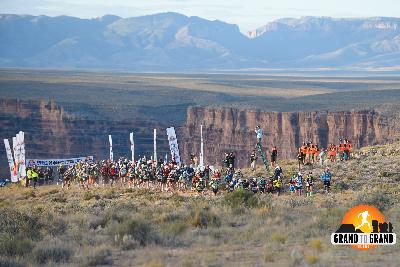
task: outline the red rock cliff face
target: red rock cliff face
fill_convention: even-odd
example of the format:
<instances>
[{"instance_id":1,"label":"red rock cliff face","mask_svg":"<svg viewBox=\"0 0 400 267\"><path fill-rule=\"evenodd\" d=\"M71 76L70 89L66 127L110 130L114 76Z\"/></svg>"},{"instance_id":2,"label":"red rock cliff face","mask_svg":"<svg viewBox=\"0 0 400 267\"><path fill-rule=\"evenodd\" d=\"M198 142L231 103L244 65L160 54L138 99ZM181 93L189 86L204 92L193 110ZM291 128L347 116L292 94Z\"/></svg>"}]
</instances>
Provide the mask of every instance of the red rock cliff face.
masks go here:
<instances>
[{"instance_id":1,"label":"red rock cliff face","mask_svg":"<svg viewBox=\"0 0 400 267\"><path fill-rule=\"evenodd\" d=\"M44 159L74 157L80 156L93 155L97 159L109 158L108 134L112 134L113 138L114 157L125 156L130 156L129 132L134 132L136 141L136 156L145 153L149 155L153 148L153 129L157 127L160 140L158 140L160 155L164 155L168 150L165 128L154 122L141 120L123 121L112 121L104 119L93 119L82 116L72 115L65 111L63 107L52 102L39 101L0 100L0 139L8 138L10 142L17 132L21 130L25 132L26 144L26 158L40 158ZM0 165L0 175L7 175L7 161L3 141L0 150L0 161L6 164ZM84 107L80 107L79 113L83 113Z\"/></svg>"},{"instance_id":2,"label":"red rock cliff face","mask_svg":"<svg viewBox=\"0 0 400 267\"><path fill-rule=\"evenodd\" d=\"M324 147L329 143L337 143L339 137L346 137L352 140L356 147L389 142L399 137L400 129L392 118L388 118L374 111L276 113L275 112L244 111L228 108L206 108L192 107L187 109L187 122L180 126L176 124L176 130L182 159L187 162L191 153L199 154L200 150L200 124L204 125L205 154L206 162L220 165L223 158L223 153L232 150L236 152L238 166L243 167L249 165L248 156L254 147L255 143L254 127L261 124L265 134L263 146L269 150L273 144L278 146L280 158L287 158L295 156L297 148L302 141L310 139ZM102 118L101 114L96 117L85 116L88 107L84 106L74 107L74 115L64 109L62 105L44 101L38 101L0 100L0 139L6 138L10 140L19 130L26 131L26 140L27 158L59 158L92 155L99 159L107 158L109 153L108 142L108 134L113 134L114 152L115 157L123 155L130 156L129 133L133 131L135 135L136 156L142 154L151 155L153 148L153 128L158 128L158 150L159 156L164 156L168 151L167 137L165 130L169 125L143 119L134 119L127 121L118 121ZM6 157L4 145L0 145L0 161L4 163L0 167L0 175L6 175L7 170Z\"/></svg>"},{"instance_id":3,"label":"red rock cliff face","mask_svg":"<svg viewBox=\"0 0 400 267\"><path fill-rule=\"evenodd\" d=\"M216 164L220 163L224 152L231 150L236 152L239 167L248 166L248 156L254 147L256 141L254 129L259 124L263 129L264 133L263 146L269 150L275 144L278 148L280 158L289 158L294 157L300 144L305 140L311 140L324 148L330 143L337 143L339 138L343 137L352 140L355 147L365 146L390 142L399 136L399 129L390 119L372 110L364 111L354 111L332 112L323 111L309 112L273 112L245 111L228 108L209 108L193 107L188 109L186 125L182 128L184 138L192 136L194 140L199 140L200 125L203 125L205 145L205 157L207 161ZM182 146L185 153L199 153L199 141L191 143L185 139Z\"/></svg>"}]
</instances>

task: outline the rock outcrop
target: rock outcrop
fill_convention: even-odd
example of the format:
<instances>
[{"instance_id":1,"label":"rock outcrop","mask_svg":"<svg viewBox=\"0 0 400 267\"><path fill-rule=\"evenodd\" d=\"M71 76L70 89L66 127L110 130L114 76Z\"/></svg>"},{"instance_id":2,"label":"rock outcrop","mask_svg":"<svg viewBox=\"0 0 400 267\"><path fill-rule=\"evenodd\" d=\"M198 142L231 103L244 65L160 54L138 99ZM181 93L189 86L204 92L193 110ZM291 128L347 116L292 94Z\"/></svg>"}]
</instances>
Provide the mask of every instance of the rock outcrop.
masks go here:
<instances>
[{"instance_id":1,"label":"rock outcrop","mask_svg":"<svg viewBox=\"0 0 400 267\"><path fill-rule=\"evenodd\" d=\"M280 158L292 158L297 154L297 149L303 141L310 140L326 148L328 144L333 143L337 144L339 138L346 138L351 139L355 147L379 144L390 142L399 138L400 130L395 121L380 114L373 110L351 111L332 112L326 111L304 112L268 112L231 109L233 108L212 108L192 107L188 109L186 125L182 128L185 137L195 136L198 140L200 125L203 125L205 145L205 159L214 164L221 160L221 153L229 151L235 151L239 166L249 166L248 157L255 145L255 137L254 128L259 124L264 130L263 146L269 151L274 144L278 147ZM199 151L199 142L191 143L185 140L183 150L187 153Z\"/></svg>"},{"instance_id":2,"label":"rock outcrop","mask_svg":"<svg viewBox=\"0 0 400 267\"><path fill-rule=\"evenodd\" d=\"M352 140L355 147L359 147L390 142L399 138L400 124L396 124L396 120L387 117L373 110L332 112L325 111L305 112L267 112L247 110L239 110L231 108L213 108L191 107L187 109L187 119L183 125L176 125L176 129L181 155L184 161L188 162L190 154L200 154L200 125L204 125L205 155L205 161L220 166L224 152L232 151L236 153L237 163L239 167L249 166L248 157L255 145L254 127L259 124L265 131L264 146L269 151L272 145L276 145L279 150L279 158L293 158L301 142L305 140L311 140L324 148L330 143L336 143L340 137L348 138ZM134 118L130 120L114 120L93 116L85 116L88 106L74 107L74 114L66 111L62 104L56 104L52 102L41 101L0 100L0 138L10 138L21 130L26 132L26 151L27 158L56 158L92 155L99 159L107 158L109 153L108 142L108 134L112 134L115 158L122 155L130 155L129 133L133 131L135 136L136 155L144 154L151 155L153 147L153 128L158 129L158 153L162 156L169 152L165 129L170 126L156 121ZM6 155L3 144L0 148L0 160L4 163L0 167L0 174L5 176L7 172Z\"/></svg>"}]
</instances>

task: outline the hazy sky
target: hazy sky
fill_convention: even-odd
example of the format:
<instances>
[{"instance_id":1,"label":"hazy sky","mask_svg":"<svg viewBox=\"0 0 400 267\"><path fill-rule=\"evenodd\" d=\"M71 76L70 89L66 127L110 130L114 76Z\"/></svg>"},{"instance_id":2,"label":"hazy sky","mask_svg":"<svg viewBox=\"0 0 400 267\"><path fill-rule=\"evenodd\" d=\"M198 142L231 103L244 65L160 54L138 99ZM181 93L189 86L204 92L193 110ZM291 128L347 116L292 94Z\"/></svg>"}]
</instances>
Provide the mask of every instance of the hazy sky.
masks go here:
<instances>
[{"instance_id":1,"label":"hazy sky","mask_svg":"<svg viewBox=\"0 0 400 267\"><path fill-rule=\"evenodd\" d=\"M123 17L131 17L169 11L179 12L189 16L198 16L212 20L217 19L239 25L242 31L252 30L274 19L286 17L317 16L350 17L383 16L400 17L400 0L0 0L0 13L32 14L37 15L41 14L53 16L60 15L67 15L85 18L97 17L106 14L114 14Z\"/></svg>"}]
</instances>

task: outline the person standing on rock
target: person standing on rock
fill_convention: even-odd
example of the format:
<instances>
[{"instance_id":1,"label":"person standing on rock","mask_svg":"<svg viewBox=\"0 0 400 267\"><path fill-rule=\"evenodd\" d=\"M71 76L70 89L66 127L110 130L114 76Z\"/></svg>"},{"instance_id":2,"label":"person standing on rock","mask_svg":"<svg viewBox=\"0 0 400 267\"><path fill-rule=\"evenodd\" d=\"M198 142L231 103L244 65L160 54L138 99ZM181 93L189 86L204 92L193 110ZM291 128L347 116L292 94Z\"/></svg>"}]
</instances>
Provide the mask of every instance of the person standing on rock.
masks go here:
<instances>
[{"instance_id":1,"label":"person standing on rock","mask_svg":"<svg viewBox=\"0 0 400 267\"><path fill-rule=\"evenodd\" d=\"M300 171L302 166L304 165L303 157L303 153L301 152L301 148L299 148L299 151L297 155L298 165L298 170Z\"/></svg>"},{"instance_id":2,"label":"person standing on rock","mask_svg":"<svg viewBox=\"0 0 400 267\"><path fill-rule=\"evenodd\" d=\"M251 168L254 173L256 169L256 165L257 157L256 152L257 151L253 150L250 156Z\"/></svg>"},{"instance_id":3,"label":"person standing on rock","mask_svg":"<svg viewBox=\"0 0 400 267\"><path fill-rule=\"evenodd\" d=\"M271 165L274 167L276 163L278 154L278 151L276 146L274 146L271 153Z\"/></svg>"},{"instance_id":4,"label":"person standing on rock","mask_svg":"<svg viewBox=\"0 0 400 267\"><path fill-rule=\"evenodd\" d=\"M235 169L235 156L233 152L231 152L229 153L228 162L229 168L232 168L233 172Z\"/></svg>"},{"instance_id":5,"label":"person standing on rock","mask_svg":"<svg viewBox=\"0 0 400 267\"><path fill-rule=\"evenodd\" d=\"M255 131L257 139L257 144L261 144L262 137L263 135L262 130L258 124L255 129Z\"/></svg>"},{"instance_id":6,"label":"person standing on rock","mask_svg":"<svg viewBox=\"0 0 400 267\"><path fill-rule=\"evenodd\" d=\"M321 149L320 153L319 154L319 162L321 166L324 166L325 161L326 157L326 151L325 149Z\"/></svg>"}]
</instances>

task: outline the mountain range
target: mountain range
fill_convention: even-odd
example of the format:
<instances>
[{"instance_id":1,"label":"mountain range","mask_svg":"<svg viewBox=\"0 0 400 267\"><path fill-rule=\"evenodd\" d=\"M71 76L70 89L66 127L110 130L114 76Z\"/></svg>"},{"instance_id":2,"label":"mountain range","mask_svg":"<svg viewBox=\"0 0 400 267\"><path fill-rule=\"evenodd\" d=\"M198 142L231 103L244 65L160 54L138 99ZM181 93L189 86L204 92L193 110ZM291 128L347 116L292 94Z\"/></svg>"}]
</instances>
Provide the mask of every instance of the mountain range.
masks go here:
<instances>
[{"instance_id":1,"label":"mountain range","mask_svg":"<svg viewBox=\"0 0 400 267\"><path fill-rule=\"evenodd\" d=\"M161 13L146 16L126 18L110 15L92 19L83 19L66 16L55 17L5 14L0 15L0 67L34 67L57 68L111 69L140 71L211 70L262 68L375 68L400 66L400 18L375 17L371 18L338 19L327 17L305 17L298 19L278 19L246 34L241 33L237 25L227 23L217 20L212 21L197 17L189 17L176 13Z\"/></svg>"}]
</instances>

